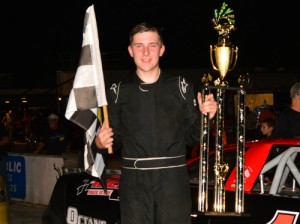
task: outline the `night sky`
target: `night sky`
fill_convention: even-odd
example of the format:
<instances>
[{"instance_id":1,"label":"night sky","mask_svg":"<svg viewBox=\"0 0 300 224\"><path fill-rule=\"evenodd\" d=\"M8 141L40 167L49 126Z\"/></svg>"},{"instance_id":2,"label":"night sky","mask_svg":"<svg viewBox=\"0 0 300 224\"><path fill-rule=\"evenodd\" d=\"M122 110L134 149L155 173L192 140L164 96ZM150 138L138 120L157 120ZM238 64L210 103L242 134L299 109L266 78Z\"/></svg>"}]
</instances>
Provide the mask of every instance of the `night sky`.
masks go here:
<instances>
[{"instance_id":1,"label":"night sky","mask_svg":"<svg viewBox=\"0 0 300 224\"><path fill-rule=\"evenodd\" d=\"M127 54L128 36L129 31L133 26L142 21L148 21L164 28L166 51L162 61L162 67L183 68L211 68L209 57L209 46L217 43L217 33L213 28L211 21L213 17L213 10L220 7L224 1L212 0L185 1L175 0L170 1L156 0L143 1L131 0L107 0L103 1L79 0L59 0L45 1L9 1L1 2L0 24L1 28L0 73L11 73L23 84L34 80L43 83L55 79L57 70L61 70L60 63L62 55L68 52L80 52L82 41L82 33L84 14L89 5L94 4L97 18L101 53L120 52ZM295 6L297 1L281 1L277 3L270 1L244 0L226 1L235 12L237 29L231 33L231 43L239 47L239 55L237 70L246 70L251 71L255 67L264 67L273 72L280 67L295 71L299 70L299 60L300 42L298 37L299 21L299 8ZM104 69L108 66L103 62Z\"/></svg>"}]
</instances>

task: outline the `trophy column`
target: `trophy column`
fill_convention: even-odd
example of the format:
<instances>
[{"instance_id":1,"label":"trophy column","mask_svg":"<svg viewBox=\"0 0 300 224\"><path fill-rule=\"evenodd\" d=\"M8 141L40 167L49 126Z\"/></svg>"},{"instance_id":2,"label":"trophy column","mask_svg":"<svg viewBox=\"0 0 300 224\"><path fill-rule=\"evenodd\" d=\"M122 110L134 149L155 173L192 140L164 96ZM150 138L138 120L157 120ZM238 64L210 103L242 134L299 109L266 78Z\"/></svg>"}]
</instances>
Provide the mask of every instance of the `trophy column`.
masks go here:
<instances>
[{"instance_id":1,"label":"trophy column","mask_svg":"<svg viewBox=\"0 0 300 224\"><path fill-rule=\"evenodd\" d=\"M224 125L225 93L228 89L237 91L238 99L237 130L237 143L236 176L235 210L236 214L244 212L244 174L245 122L245 92L243 88L243 80L239 79L240 88L234 88L228 87L228 83L225 79L228 72L234 69L238 56L238 48L231 45L229 37L230 32L235 29L234 23L235 19L231 9L227 8L227 4L224 2L219 12L215 11L215 18L213 19L214 27L218 32L218 43L214 47L210 46L210 58L213 69L218 71L221 77L214 81L215 87L209 87L210 75L206 75L201 79L205 86L202 92L202 97L212 89L216 89L216 98L218 105L218 109L215 117L216 133L215 142L214 187L214 197L212 209L214 213L225 213L225 188L224 183L229 167L223 160L223 153L224 141L223 143ZM198 212L208 212L208 191L209 143L209 120L207 115L202 115L202 120L200 146L199 175L199 197Z\"/></svg>"},{"instance_id":2,"label":"trophy column","mask_svg":"<svg viewBox=\"0 0 300 224\"><path fill-rule=\"evenodd\" d=\"M240 76L238 81L240 85L241 89L239 90L238 91L237 97L238 101L237 124L237 134L236 139L237 137L236 168L236 177L235 190L236 188L235 195L235 212L240 213L244 212L244 168L245 146L245 108L246 92L243 88L246 81L244 77Z\"/></svg>"},{"instance_id":3,"label":"trophy column","mask_svg":"<svg viewBox=\"0 0 300 224\"><path fill-rule=\"evenodd\" d=\"M208 202L207 203L208 193L208 171L209 147L210 149L209 141L210 125L209 118L208 114L205 114L201 113L201 117L200 138L200 149L199 170L199 187L198 210L203 212L207 210ZM202 93L202 100L204 103L205 97L206 95L210 93L209 89L208 88L209 83L212 79L212 78L209 73L208 75L203 75L202 81L205 87L203 88Z\"/></svg>"},{"instance_id":4,"label":"trophy column","mask_svg":"<svg viewBox=\"0 0 300 224\"><path fill-rule=\"evenodd\" d=\"M225 90L223 89L217 88L216 94L216 98L218 103L218 108L215 120L216 120L215 125L216 125L215 146L215 156L214 175L215 173L214 179L215 183L214 190L214 203L213 210L216 212L225 212L225 199L224 178L225 178L228 171L228 165L223 162L223 151L224 143L223 139L224 127L224 110L225 94Z\"/></svg>"}]
</instances>

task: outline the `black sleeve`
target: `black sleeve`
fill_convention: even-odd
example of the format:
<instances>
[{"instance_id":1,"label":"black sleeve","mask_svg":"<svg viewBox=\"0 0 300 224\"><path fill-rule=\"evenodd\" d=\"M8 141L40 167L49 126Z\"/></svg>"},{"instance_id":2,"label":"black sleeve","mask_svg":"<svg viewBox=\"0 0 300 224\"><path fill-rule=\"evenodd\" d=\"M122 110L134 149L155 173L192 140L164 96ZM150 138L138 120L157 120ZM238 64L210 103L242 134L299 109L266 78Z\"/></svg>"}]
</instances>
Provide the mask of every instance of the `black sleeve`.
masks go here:
<instances>
[{"instance_id":1,"label":"black sleeve","mask_svg":"<svg viewBox=\"0 0 300 224\"><path fill-rule=\"evenodd\" d=\"M271 138L284 138L293 137L289 134L290 132L289 127L287 119L288 119L284 113L281 114L281 115L276 118L276 119L272 133Z\"/></svg>"},{"instance_id":2,"label":"black sleeve","mask_svg":"<svg viewBox=\"0 0 300 224\"><path fill-rule=\"evenodd\" d=\"M186 136L185 137L186 144L190 146L193 146L199 143L200 139L200 124L201 126L200 113L198 107L198 105L194 90L192 83L189 82L187 88L186 87L185 100L185 110L186 110L184 119L185 119Z\"/></svg>"},{"instance_id":3,"label":"black sleeve","mask_svg":"<svg viewBox=\"0 0 300 224\"><path fill-rule=\"evenodd\" d=\"M114 83L110 89L107 95L108 104L108 108L110 127L113 129L114 135L113 150L119 150L122 146L121 123L120 120L120 113L119 109L118 100L120 94L120 89L121 83Z\"/></svg>"}]
</instances>

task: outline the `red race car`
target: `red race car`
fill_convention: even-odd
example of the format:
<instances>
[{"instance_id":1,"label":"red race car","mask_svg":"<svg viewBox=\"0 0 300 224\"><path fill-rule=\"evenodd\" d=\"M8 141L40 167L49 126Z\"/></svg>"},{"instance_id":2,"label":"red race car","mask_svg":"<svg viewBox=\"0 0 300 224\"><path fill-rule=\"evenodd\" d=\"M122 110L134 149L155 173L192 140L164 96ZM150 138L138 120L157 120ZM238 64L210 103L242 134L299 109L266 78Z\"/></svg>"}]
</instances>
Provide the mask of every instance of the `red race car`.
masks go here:
<instances>
[{"instance_id":1,"label":"red race car","mask_svg":"<svg viewBox=\"0 0 300 224\"><path fill-rule=\"evenodd\" d=\"M199 197L199 157L191 159L187 161L188 170L190 175L191 194L193 205L191 216L193 224L199 223L204 224L233 224L237 223L250 224L300 224L299 211L300 213L300 175L299 171L300 163L300 139L289 139L265 140L249 142L245 144L244 179L243 203L242 201L243 211L240 213L235 212L235 208L236 192L235 188L236 176L236 145L232 144L224 146L223 151L223 160L228 166L228 171L224 181L225 212L209 212L213 210L214 200L214 193L215 183L214 172L215 160L213 151L209 153L207 208L207 212L200 212L198 207ZM62 223L74 224L85 223L112 224L120 224L120 213L118 187L120 174L120 170L108 170L107 187L106 192L98 179L90 176L85 173L69 173L65 174L59 178L55 187L48 207L43 216L43 223L55 224Z\"/></svg>"}]
</instances>

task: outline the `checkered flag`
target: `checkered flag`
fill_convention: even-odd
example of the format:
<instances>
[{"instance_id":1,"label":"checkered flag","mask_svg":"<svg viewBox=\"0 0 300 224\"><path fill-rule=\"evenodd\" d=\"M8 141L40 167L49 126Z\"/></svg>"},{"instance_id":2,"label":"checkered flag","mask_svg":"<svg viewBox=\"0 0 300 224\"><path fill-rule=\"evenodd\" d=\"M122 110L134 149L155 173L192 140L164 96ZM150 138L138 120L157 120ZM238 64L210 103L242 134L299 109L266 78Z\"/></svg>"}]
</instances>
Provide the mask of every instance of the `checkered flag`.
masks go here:
<instances>
[{"instance_id":1,"label":"checkered flag","mask_svg":"<svg viewBox=\"0 0 300 224\"><path fill-rule=\"evenodd\" d=\"M93 151L91 146L94 141L99 126L98 111L99 107L107 105L101 58L99 45L96 19L93 5L86 10L84 22L82 47L79 65L77 69L75 78L73 84L73 88L70 93L67 107L65 115L66 118L78 125L86 131L85 138L86 136L86 142L84 150L84 165L86 172L93 176L104 179L103 178L105 167L104 161L102 155Z\"/></svg>"}]
</instances>

